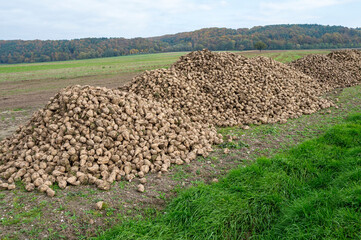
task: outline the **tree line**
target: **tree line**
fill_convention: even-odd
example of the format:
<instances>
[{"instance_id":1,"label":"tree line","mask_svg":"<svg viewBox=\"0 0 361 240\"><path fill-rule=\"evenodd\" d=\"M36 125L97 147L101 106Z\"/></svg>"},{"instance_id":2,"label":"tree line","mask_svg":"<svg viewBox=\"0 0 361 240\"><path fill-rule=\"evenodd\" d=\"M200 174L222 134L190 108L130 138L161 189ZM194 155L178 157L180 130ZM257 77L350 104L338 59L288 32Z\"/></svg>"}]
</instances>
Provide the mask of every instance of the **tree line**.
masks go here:
<instances>
[{"instance_id":1,"label":"tree line","mask_svg":"<svg viewBox=\"0 0 361 240\"><path fill-rule=\"evenodd\" d=\"M158 37L125 39L126 38L89 38L69 40L32 40L28 41L18 40L0 40L0 63L15 63L36 62L57 61L119 56L124 55L150 53L180 51L189 51L200 50L206 48L210 50L249 50L256 49L258 45L256 44L261 42L265 44L267 49L273 50L294 49L315 49L338 48L357 48L361 47L361 28L349 28L341 26L328 26L313 24L292 24L290 25L273 25L248 28L231 29L225 28L207 28L194 31L162 36Z\"/></svg>"}]
</instances>

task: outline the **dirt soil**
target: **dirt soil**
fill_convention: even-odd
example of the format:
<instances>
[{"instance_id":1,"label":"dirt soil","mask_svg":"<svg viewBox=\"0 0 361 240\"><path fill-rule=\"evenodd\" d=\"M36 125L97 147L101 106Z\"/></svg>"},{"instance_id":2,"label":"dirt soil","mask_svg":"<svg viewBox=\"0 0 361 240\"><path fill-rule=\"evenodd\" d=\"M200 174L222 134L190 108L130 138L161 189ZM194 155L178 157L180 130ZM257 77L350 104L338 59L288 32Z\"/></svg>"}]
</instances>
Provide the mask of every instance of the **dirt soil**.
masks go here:
<instances>
[{"instance_id":1,"label":"dirt soil","mask_svg":"<svg viewBox=\"0 0 361 240\"><path fill-rule=\"evenodd\" d=\"M0 191L0 239L84 239L94 236L127 218L145 214L150 215L155 214L155 210L162 212L168 200L176 195L178 190L193 185L201 183L210 183L222 177L232 168L249 164L258 156L269 156L282 151L303 140L320 134L325 131L327 125L336 123L351 112L359 111L361 104L361 85L340 91L333 92L330 96L333 100L339 99L338 109L332 108L330 113L326 110L310 115L289 121L285 124L272 124L257 126L252 126L248 131L235 127L218 129L225 137L232 136L234 140L214 147L215 151L208 158L199 157L190 164L173 167L170 172L160 177L154 174L147 174L146 192L142 193L135 191L139 180L115 182L110 191L102 191L93 186L87 186L67 187L64 191L57 188L55 197L50 198L40 192L26 192L21 183L17 183L16 191ZM96 79L86 78L65 80L60 83L46 82L50 89L15 95L0 96L0 139L10 135L18 126L28 120L33 112L44 105L58 90L64 86L74 84L84 84L117 87L129 81L134 74L130 74L112 78ZM8 89L18 89L22 83L0 84L0 90L2 94ZM23 89L44 86L44 82L28 81ZM101 210L96 210L95 205L98 201L105 201L105 207ZM224 154L225 147L231 150L229 154Z\"/></svg>"},{"instance_id":2,"label":"dirt soil","mask_svg":"<svg viewBox=\"0 0 361 240\"><path fill-rule=\"evenodd\" d=\"M77 84L82 85L102 86L103 87L114 88L129 82L137 73L126 73L120 75L104 77L105 76L91 76L68 79L61 79L61 81L57 79L35 80L18 81L10 82L4 82L0 83L0 110L4 109L25 108L36 108L44 106L44 104L62 88L68 86Z\"/></svg>"},{"instance_id":3,"label":"dirt soil","mask_svg":"<svg viewBox=\"0 0 361 240\"><path fill-rule=\"evenodd\" d=\"M12 134L16 130L18 126L25 123L35 111L43 107L49 100L52 97L61 89L68 86L78 84L83 85L102 86L110 88L115 88L125 84L131 80L137 73L126 73L121 75L111 76L91 77L91 76L68 79L56 80L52 79L40 80L33 80L9 82L4 82L0 83L0 140Z\"/></svg>"}]
</instances>

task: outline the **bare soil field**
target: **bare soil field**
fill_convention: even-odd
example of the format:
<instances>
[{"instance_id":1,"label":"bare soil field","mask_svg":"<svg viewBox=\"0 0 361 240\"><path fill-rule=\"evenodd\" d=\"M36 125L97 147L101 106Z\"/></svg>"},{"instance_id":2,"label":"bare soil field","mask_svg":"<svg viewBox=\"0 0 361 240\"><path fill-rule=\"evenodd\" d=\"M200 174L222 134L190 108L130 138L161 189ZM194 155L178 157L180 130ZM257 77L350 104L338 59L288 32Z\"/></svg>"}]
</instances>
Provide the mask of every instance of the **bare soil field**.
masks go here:
<instances>
[{"instance_id":1,"label":"bare soil field","mask_svg":"<svg viewBox=\"0 0 361 240\"><path fill-rule=\"evenodd\" d=\"M3 109L25 108L34 108L43 106L48 101L50 97L54 96L60 89L70 85L93 85L111 88L114 88L129 82L137 73L125 73L119 75L106 77L102 76L89 76L66 79L58 80L60 79L41 79L27 80L8 82L2 82L0 85L0 109L5 110Z\"/></svg>"}]
</instances>

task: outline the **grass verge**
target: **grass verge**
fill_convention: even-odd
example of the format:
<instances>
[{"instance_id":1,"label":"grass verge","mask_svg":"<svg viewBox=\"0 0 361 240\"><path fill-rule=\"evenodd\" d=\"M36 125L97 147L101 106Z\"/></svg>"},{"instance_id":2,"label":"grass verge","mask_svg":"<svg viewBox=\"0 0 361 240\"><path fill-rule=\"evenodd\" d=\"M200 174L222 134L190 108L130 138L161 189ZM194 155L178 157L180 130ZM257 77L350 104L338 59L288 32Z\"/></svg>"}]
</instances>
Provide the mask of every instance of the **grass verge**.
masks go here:
<instances>
[{"instance_id":1,"label":"grass verge","mask_svg":"<svg viewBox=\"0 0 361 240\"><path fill-rule=\"evenodd\" d=\"M169 204L165 211L151 217L146 216L141 219L124 219L121 224L109 230L97 239L360 239L361 231L361 114L355 114L350 116L342 123L331 128L320 137L305 142L283 153L270 158L259 158L253 165L233 170L221 182L210 185L199 185L183 191Z\"/></svg>"}]
</instances>

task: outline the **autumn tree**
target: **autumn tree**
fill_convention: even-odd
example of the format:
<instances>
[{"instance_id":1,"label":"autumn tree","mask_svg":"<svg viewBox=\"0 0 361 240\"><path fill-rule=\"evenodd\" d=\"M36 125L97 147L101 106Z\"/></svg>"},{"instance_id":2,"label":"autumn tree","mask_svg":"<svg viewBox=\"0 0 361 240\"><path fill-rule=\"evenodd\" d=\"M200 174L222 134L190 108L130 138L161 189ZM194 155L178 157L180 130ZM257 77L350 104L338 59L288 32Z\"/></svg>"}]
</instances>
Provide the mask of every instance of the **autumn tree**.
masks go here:
<instances>
[{"instance_id":1,"label":"autumn tree","mask_svg":"<svg viewBox=\"0 0 361 240\"><path fill-rule=\"evenodd\" d=\"M256 49L260 50L260 52L264 49L268 48L267 47L267 46L264 42L260 41L259 41L255 43L254 46Z\"/></svg>"}]
</instances>

